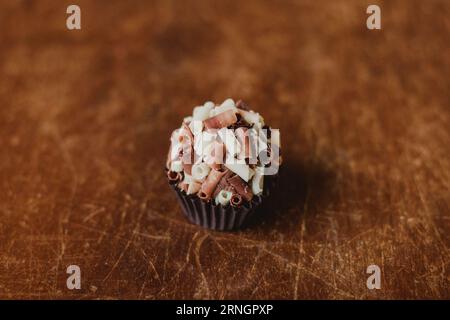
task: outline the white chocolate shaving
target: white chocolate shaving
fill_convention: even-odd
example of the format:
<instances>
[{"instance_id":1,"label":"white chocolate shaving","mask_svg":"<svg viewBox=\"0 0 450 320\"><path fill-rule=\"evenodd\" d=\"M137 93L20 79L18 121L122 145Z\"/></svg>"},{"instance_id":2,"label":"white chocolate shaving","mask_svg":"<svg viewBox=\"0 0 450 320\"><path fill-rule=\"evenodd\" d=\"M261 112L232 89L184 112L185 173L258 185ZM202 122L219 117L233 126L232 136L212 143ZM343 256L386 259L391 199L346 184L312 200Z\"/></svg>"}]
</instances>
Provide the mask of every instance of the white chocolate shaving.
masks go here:
<instances>
[{"instance_id":1,"label":"white chocolate shaving","mask_svg":"<svg viewBox=\"0 0 450 320\"><path fill-rule=\"evenodd\" d=\"M183 165L181 160L176 160L171 162L170 171L178 172L182 172L183 170Z\"/></svg>"},{"instance_id":2,"label":"white chocolate shaving","mask_svg":"<svg viewBox=\"0 0 450 320\"><path fill-rule=\"evenodd\" d=\"M194 108L193 113L193 118L194 120L203 121L209 118L211 110L214 108L214 104L212 107L209 103L207 107L206 103L204 106L199 106Z\"/></svg>"},{"instance_id":3,"label":"white chocolate shaving","mask_svg":"<svg viewBox=\"0 0 450 320\"><path fill-rule=\"evenodd\" d=\"M187 183L185 184L190 184L195 181L192 176L186 173L185 172L183 182Z\"/></svg>"},{"instance_id":4,"label":"white chocolate shaving","mask_svg":"<svg viewBox=\"0 0 450 320\"><path fill-rule=\"evenodd\" d=\"M183 120L184 123L188 123L192 121L193 117L191 116L187 116L189 117L185 117Z\"/></svg>"},{"instance_id":5,"label":"white chocolate shaving","mask_svg":"<svg viewBox=\"0 0 450 320\"><path fill-rule=\"evenodd\" d=\"M174 144L179 142L179 138L181 133L181 129L177 129L172 132L171 137L170 139L172 144Z\"/></svg>"},{"instance_id":6,"label":"white chocolate shaving","mask_svg":"<svg viewBox=\"0 0 450 320\"><path fill-rule=\"evenodd\" d=\"M171 148L170 155L171 161L175 160L179 158L179 153L182 147L182 144L178 142L171 144Z\"/></svg>"},{"instance_id":7,"label":"white chocolate shaving","mask_svg":"<svg viewBox=\"0 0 450 320\"><path fill-rule=\"evenodd\" d=\"M221 190L217 195L215 199L215 202L216 204L227 205L230 201L232 194L232 192L224 190Z\"/></svg>"},{"instance_id":8,"label":"white chocolate shaving","mask_svg":"<svg viewBox=\"0 0 450 320\"><path fill-rule=\"evenodd\" d=\"M206 131L202 132L204 142L205 141L211 142L215 140L217 135L214 131L214 133L207 132L209 131Z\"/></svg>"},{"instance_id":9,"label":"white chocolate shaving","mask_svg":"<svg viewBox=\"0 0 450 320\"><path fill-rule=\"evenodd\" d=\"M265 124L264 118L260 115L258 113L259 117L259 124L262 126L266 125Z\"/></svg>"},{"instance_id":10,"label":"white chocolate shaving","mask_svg":"<svg viewBox=\"0 0 450 320\"><path fill-rule=\"evenodd\" d=\"M235 105L234 101L231 99L227 99L219 106L218 106L211 110L210 115L211 117L217 115L226 111L231 110L238 112L238 110Z\"/></svg>"},{"instance_id":11,"label":"white chocolate shaving","mask_svg":"<svg viewBox=\"0 0 450 320\"><path fill-rule=\"evenodd\" d=\"M226 167L233 172L240 176L243 180L247 182L251 179L255 172L254 170L244 163L228 163L228 160L226 164L225 162L225 167Z\"/></svg>"},{"instance_id":12,"label":"white chocolate shaving","mask_svg":"<svg viewBox=\"0 0 450 320\"><path fill-rule=\"evenodd\" d=\"M194 136L201 134L201 133L203 129L203 121L198 120L194 119L194 120L190 122L189 127Z\"/></svg>"},{"instance_id":13,"label":"white chocolate shaving","mask_svg":"<svg viewBox=\"0 0 450 320\"><path fill-rule=\"evenodd\" d=\"M233 157L241 152L241 145L234 134L235 133L231 130L226 128L223 128L217 132L222 141L225 145L227 153L228 153Z\"/></svg>"},{"instance_id":14,"label":"white chocolate shaving","mask_svg":"<svg viewBox=\"0 0 450 320\"><path fill-rule=\"evenodd\" d=\"M230 99L227 99L222 103L220 107L224 107L235 108L235 103L233 99L229 98Z\"/></svg>"},{"instance_id":15,"label":"white chocolate shaving","mask_svg":"<svg viewBox=\"0 0 450 320\"><path fill-rule=\"evenodd\" d=\"M264 173L264 167L257 167L254 175L251 182L251 186L253 194L257 195L261 193L263 191Z\"/></svg>"},{"instance_id":16,"label":"white chocolate shaving","mask_svg":"<svg viewBox=\"0 0 450 320\"><path fill-rule=\"evenodd\" d=\"M271 129L271 144L274 145L275 145L281 148L280 133L279 129Z\"/></svg>"},{"instance_id":17,"label":"white chocolate shaving","mask_svg":"<svg viewBox=\"0 0 450 320\"><path fill-rule=\"evenodd\" d=\"M258 154L259 154L263 151L268 149L267 140L265 135L261 132L260 133L258 136Z\"/></svg>"},{"instance_id":18,"label":"white chocolate shaving","mask_svg":"<svg viewBox=\"0 0 450 320\"><path fill-rule=\"evenodd\" d=\"M208 101L204 103L204 107L207 108L211 109L215 107L215 106L214 102L210 101Z\"/></svg>"},{"instance_id":19,"label":"white chocolate shaving","mask_svg":"<svg viewBox=\"0 0 450 320\"><path fill-rule=\"evenodd\" d=\"M203 160L205 161L211 156L214 145L213 143L209 143L209 144L203 146L202 151Z\"/></svg>"},{"instance_id":20,"label":"white chocolate shaving","mask_svg":"<svg viewBox=\"0 0 450 320\"><path fill-rule=\"evenodd\" d=\"M264 120L260 115L260 114L253 111L248 111L240 109L238 109L239 114L240 113L244 120L250 124L254 124L259 128L263 126L264 124Z\"/></svg>"},{"instance_id":21,"label":"white chocolate shaving","mask_svg":"<svg viewBox=\"0 0 450 320\"><path fill-rule=\"evenodd\" d=\"M196 158L194 159L194 163L192 164L198 164L203 162L203 157L198 155L199 154L196 154Z\"/></svg>"},{"instance_id":22,"label":"white chocolate shaving","mask_svg":"<svg viewBox=\"0 0 450 320\"><path fill-rule=\"evenodd\" d=\"M197 155L204 156L207 154L211 154L209 152L208 146L212 144L212 143L215 139L215 134L211 134L205 131L193 136L194 137L194 149Z\"/></svg>"},{"instance_id":23,"label":"white chocolate shaving","mask_svg":"<svg viewBox=\"0 0 450 320\"><path fill-rule=\"evenodd\" d=\"M200 189L202 184L196 181L192 181L188 186L187 192L186 192L188 195L197 193Z\"/></svg>"},{"instance_id":24,"label":"white chocolate shaving","mask_svg":"<svg viewBox=\"0 0 450 320\"><path fill-rule=\"evenodd\" d=\"M211 169L210 168L206 163L200 163L192 166L191 173L192 173L192 177L197 180L203 180L209 173Z\"/></svg>"}]
</instances>

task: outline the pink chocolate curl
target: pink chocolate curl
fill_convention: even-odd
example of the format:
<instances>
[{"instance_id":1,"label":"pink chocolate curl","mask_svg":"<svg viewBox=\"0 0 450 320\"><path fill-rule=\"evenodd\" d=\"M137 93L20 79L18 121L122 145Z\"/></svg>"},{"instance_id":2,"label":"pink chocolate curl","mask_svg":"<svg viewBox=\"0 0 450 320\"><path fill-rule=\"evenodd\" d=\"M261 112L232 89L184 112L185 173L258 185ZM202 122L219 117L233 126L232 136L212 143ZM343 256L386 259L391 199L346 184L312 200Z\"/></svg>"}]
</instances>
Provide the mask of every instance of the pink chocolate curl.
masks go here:
<instances>
[{"instance_id":1,"label":"pink chocolate curl","mask_svg":"<svg viewBox=\"0 0 450 320\"><path fill-rule=\"evenodd\" d=\"M183 164L183 171L190 175L192 174L192 166L193 166L192 164L184 163Z\"/></svg>"},{"instance_id":2,"label":"pink chocolate curl","mask_svg":"<svg viewBox=\"0 0 450 320\"><path fill-rule=\"evenodd\" d=\"M204 199L210 199L217 185L223 176L226 172L224 171L217 171L219 170L212 169L206 179L202 184L199 194L200 197Z\"/></svg>"},{"instance_id":3,"label":"pink chocolate curl","mask_svg":"<svg viewBox=\"0 0 450 320\"><path fill-rule=\"evenodd\" d=\"M191 173L191 169L195 160L194 157L194 150L192 144L187 141L183 141L182 151L183 155L182 157L182 161L183 169L186 173L190 175Z\"/></svg>"},{"instance_id":4,"label":"pink chocolate curl","mask_svg":"<svg viewBox=\"0 0 450 320\"><path fill-rule=\"evenodd\" d=\"M182 134L180 135L182 144L182 159L183 169L186 173L190 175L192 166L195 160L195 155L193 146L194 142L194 138L192 133L189 127L184 123L183 122Z\"/></svg>"},{"instance_id":5,"label":"pink chocolate curl","mask_svg":"<svg viewBox=\"0 0 450 320\"><path fill-rule=\"evenodd\" d=\"M170 183L174 184L180 181L181 181L182 177L181 173L172 171L167 171L167 176Z\"/></svg>"},{"instance_id":6,"label":"pink chocolate curl","mask_svg":"<svg viewBox=\"0 0 450 320\"><path fill-rule=\"evenodd\" d=\"M219 128L227 127L237 122L237 117L234 111L232 110L228 110L208 119L204 120L204 124L207 129L221 129Z\"/></svg>"},{"instance_id":7,"label":"pink chocolate curl","mask_svg":"<svg viewBox=\"0 0 450 320\"><path fill-rule=\"evenodd\" d=\"M244 180L237 175L235 175L230 178L228 178L228 181L238 194L242 196L245 200L250 201L252 200L253 194L250 187L249 186Z\"/></svg>"},{"instance_id":8,"label":"pink chocolate curl","mask_svg":"<svg viewBox=\"0 0 450 320\"><path fill-rule=\"evenodd\" d=\"M183 137L183 141L179 141L182 142L184 142L186 138L187 138L192 145L194 142L194 137L190 128L186 123L183 123L182 126L182 131L180 137Z\"/></svg>"},{"instance_id":9,"label":"pink chocolate curl","mask_svg":"<svg viewBox=\"0 0 450 320\"><path fill-rule=\"evenodd\" d=\"M250 136L249 136L251 131L247 129L249 128L244 127L240 127L235 130L235 132L236 136L241 146L241 151L239 155L239 158L243 159L243 158L247 159L252 158L253 150L250 140Z\"/></svg>"},{"instance_id":10,"label":"pink chocolate curl","mask_svg":"<svg viewBox=\"0 0 450 320\"><path fill-rule=\"evenodd\" d=\"M240 207L243 201L242 196L239 194L233 194L230 200L230 203L232 207Z\"/></svg>"},{"instance_id":11,"label":"pink chocolate curl","mask_svg":"<svg viewBox=\"0 0 450 320\"><path fill-rule=\"evenodd\" d=\"M207 201L211 198L209 197L208 196L208 195L200 190L198 193L198 197L203 200Z\"/></svg>"},{"instance_id":12,"label":"pink chocolate curl","mask_svg":"<svg viewBox=\"0 0 450 320\"><path fill-rule=\"evenodd\" d=\"M224 190L228 191L232 191L234 190L230 183L226 180L230 177L235 174L233 172L227 169L224 172L224 174L218 183L214 191L213 196L214 198L218 195L220 191Z\"/></svg>"},{"instance_id":13,"label":"pink chocolate curl","mask_svg":"<svg viewBox=\"0 0 450 320\"><path fill-rule=\"evenodd\" d=\"M239 100L238 102L237 100L236 106L237 108L248 111L250 110L248 105L241 100Z\"/></svg>"},{"instance_id":14,"label":"pink chocolate curl","mask_svg":"<svg viewBox=\"0 0 450 320\"><path fill-rule=\"evenodd\" d=\"M225 145L222 143L215 141L213 143L213 147L211 148L210 155L209 153L205 160L208 166L209 166L213 169L220 170L221 166L224 162L224 160L226 153Z\"/></svg>"}]
</instances>

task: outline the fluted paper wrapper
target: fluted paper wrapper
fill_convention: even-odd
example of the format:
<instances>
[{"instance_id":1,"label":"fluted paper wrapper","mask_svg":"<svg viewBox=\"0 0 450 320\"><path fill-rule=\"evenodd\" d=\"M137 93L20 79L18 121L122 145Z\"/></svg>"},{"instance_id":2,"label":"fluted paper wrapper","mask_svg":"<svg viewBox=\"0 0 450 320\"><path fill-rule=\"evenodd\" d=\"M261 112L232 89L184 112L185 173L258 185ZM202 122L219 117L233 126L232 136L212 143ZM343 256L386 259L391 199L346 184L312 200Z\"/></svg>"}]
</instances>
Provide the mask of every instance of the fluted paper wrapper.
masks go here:
<instances>
[{"instance_id":1,"label":"fluted paper wrapper","mask_svg":"<svg viewBox=\"0 0 450 320\"><path fill-rule=\"evenodd\" d=\"M176 195L184 213L191 222L209 229L224 231L237 230L246 224L258 209L262 206L263 200L269 196L274 185L275 185L278 175L272 176L265 176L264 185L264 189L262 195L254 196L250 202L246 202L238 208L233 207L230 205L224 206L215 204L213 199L207 202L202 200L195 195L188 195L182 191L174 184L170 184Z\"/></svg>"}]
</instances>

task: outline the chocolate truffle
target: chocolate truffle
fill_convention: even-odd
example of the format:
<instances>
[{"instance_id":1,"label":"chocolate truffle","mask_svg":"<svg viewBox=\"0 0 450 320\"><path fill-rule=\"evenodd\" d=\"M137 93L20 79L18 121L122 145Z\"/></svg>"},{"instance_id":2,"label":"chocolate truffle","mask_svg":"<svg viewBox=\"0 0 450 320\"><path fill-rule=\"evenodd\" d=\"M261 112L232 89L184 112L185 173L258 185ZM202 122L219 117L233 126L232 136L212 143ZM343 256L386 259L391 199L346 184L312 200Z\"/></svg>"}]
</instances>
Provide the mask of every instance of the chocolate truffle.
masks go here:
<instances>
[{"instance_id":1,"label":"chocolate truffle","mask_svg":"<svg viewBox=\"0 0 450 320\"><path fill-rule=\"evenodd\" d=\"M179 128L172 132L166 165L166 172L169 183L177 195L183 211L190 221L207 228L219 230L233 230L242 226L262 203L264 198L268 196L281 164L280 131L267 126L259 113L253 111L241 100L236 103L230 98L219 105L209 102L194 108L192 116L186 117Z\"/></svg>"}]
</instances>

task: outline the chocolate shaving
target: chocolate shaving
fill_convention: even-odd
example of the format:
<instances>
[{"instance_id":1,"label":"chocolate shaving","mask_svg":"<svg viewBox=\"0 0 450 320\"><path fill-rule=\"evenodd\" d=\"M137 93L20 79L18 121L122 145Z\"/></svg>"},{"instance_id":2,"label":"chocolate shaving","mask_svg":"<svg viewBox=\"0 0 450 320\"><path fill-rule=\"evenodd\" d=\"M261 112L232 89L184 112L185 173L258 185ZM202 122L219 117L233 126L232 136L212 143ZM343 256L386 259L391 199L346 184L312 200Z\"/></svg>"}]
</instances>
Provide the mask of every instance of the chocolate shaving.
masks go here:
<instances>
[{"instance_id":1,"label":"chocolate shaving","mask_svg":"<svg viewBox=\"0 0 450 320\"><path fill-rule=\"evenodd\" d=\"M236 191L239 194L247 201L251 201L253 194L250 187L248 185L242 178L237 175L235 175L231 177L227 179L227 180Z\"/></svg>"},{"instance_id":2,"label":"chocolate shaving","mask_svg":"<svg viewBox=\"0 0 450 320\"><path fill-rule=\"evenodd\" d=\"M232 207L240 207L242 204L243 200L241 195L239 194L233 194L230 200L230 203Z\"/></svg>"},{"instance_id":3,"label":"chocolate shaving","mask_svg":"<svg viewBox=\"0 0 450 320\"><path fill-rule=\"evenodd\" d=\"M203 121L204 125L207 129L219 129L225 127L227 127L237 122L237 117L235 111L231 110L228 110L208 119L207 119Z\"/></svg>"},{"instance_id":4,"label":"chocolate shaving","mask_svg":"<svg viewBox=\"0 0 450 320\"><path fill-rule=\"evenodd\" d=\"M266 130L261 132L265 133L267 139L265 140L269 141L271 138L271 129L268 125L264 125L263 127L262 125L262 129Z\"/></svg>"},{"instance_id":5,"label":"chocolate shaving","mask_svg":"<svg viewBox=\"0 0 450 320\"><path fill-rule=\"evenodd\" d=\"M250 110L249 106L244 102L242 100L238 100L240 101L237 101L236 106L237 108L248 111Z\"/></svg>"},{"instance_id":6,"label":"chocolate shaving","mask_svg":"<svg viewBox=\"0 0 450 320\"><path fill-rule=\"evenodd\" d=\"M187 193L189 186L190 185L184 182L181 182L178 186L180 189L186 193Z\"/></svg>"},{"instance_id":7,"label":"chocolate shaving","mask_svg":"<svg viewBox=\"0 0 450 320\"><path fill-rule=\"evenodd\" d=\"M205 161L209 167L213 169L218 170L220 171L224 162L226 153L226 149L224 144L216 141L213 141L214 144L210 154L208 156Z\"/></svg>"},{"instance_id":8,"label":"chocolate shaving","mask_svg":"<svg viewBox=\"0 0 450 320\"><path fill-rule=\"evenodd\" d=\"M193 146L194 140L193 134L192 133L189 127L184 123L183 124L183 128L182 137L184 137L182 140L182 150L181 152L182 156L183 170L190 175L192 166L195 160L195 155Z\"/></svg>"},{"instance_id":9,"label":"chocolate shaving","mask_svg":"<svg viewBox=\"0 0 450 320\"><path fill-rule=\"evenodd\" d=\"M225 159L226 153L226 148L224 143L216 142L215 141L214 149L213 149L211 154L216 164L223 164Z\"/></svg>"},{"instance_id":10,"label":"chocolate shaving","mask_svg":"<svg viewBox=\"0 0 450 320\"><path fill-rule=\"evenodd\" d=\"M211 196L217 185L225 173L225 171L220 171L212 169L206 179L202 184L200 191L205 198L207 199L211 198Z\"/></svg>"},{"instance_id":11,"label":"chocolate shaving","mask_svg":"<svg viewBox=\"0 0 450 320\"><path fill-rule=\"evenodd\" d=\"M187 136L192 144L193 144L194 140L194 137L190 128L186 123L184 123L182 124L183 130L183 134L181 135Z\"/></svg>"},{"instance_id":12,"label":"chocolate shaving","mask_svg":"<svg viewBox=\"0 0 450 320\"><path fill-rule=\"evenodd\" d=\"M233 125L228 126L228 129L234 129L242 127L249 128L250 128L254 125L249 124L240 114L236 114L237 118L237 119L236 123L232 124Z\"/></svg>"},{"instance_id":13,"label":"chocolate shaving","mask_svg":"<svg viewBox=\"0 0 450 320\"><path fill-rule=\"evenodd\" d=\"M222 183L222 185L220 185L220 181L214 192L212 197L215 198L216 198L218 194L222 191L226 191L235 192L234 188L229 184Z\"/></svg>"},{"instance_id":14,"label":"chocolate shaving","mask_svg":"<svg viewBox=\"0 0 450 320\"><path fill-rule=\"evenodd\" d=\"M222 169L222 165L217 163L208 163L208 166L212 169L220 171Z\"/></svg>"},{"instance_id":15,"label":"chocolate shaving","mask_svg":"<svg viewBox=\"0 0 450 320\"><path fill-rule=\"evenodd\" d=\"M172 141L171 139L171 141L167 157L166 164L167 169L170 170L170 168L172 161L176 160L181 159L183 152L182 148L179 148L179 146L175 144L175 146ZM172 158L173 147L178 146L179 150L178 149L178 153L176 157Z\"/></svg>"},{"instance_id":16,"label":"chocolate shaving","mask_svg":"<svg viewBox=\"0 0 450 320\"><path fill-rule=\"evenodd\" d=\"M171 148L169 148L167 157L166 162L166 167L169 171L171 164L171 154L172 146L169 147Z\"/></svg>"},{"instance_id":17,"label":"chocolate shaving","mask_svg":"<svg viewBox=\"0 0 450 320\"><path fill-rule=\"evenodd\" d=\"M167 172L167 176L170 183L174 184L182 180L182 174L180 172L168 171Z\"/></svg>"},{"instance_id":18,"label":"chocolate shaving","mask_svg":"<svg viewBox=\"0 0 450 320\"><path fill-rule=\"evenodd\" d=\"M208 196L205 192L199 191L197 195L198 195L199 198L206 201L210 200L210 196L209 198Z\"/></svg>"},{"instance_id":19,"label":"chocolate shaving","mask_svg":"<svg viewBox=\"0 0 450 320\"><path fill-rule=\"evenodd\" d=\"M232 188L231 184L226 180L234 174L233 172L227 169L226 169L224 174L218 183L214 191L213 195L214 199L218 194L219 192L223 190L228 191L233 191L233 186Z\"/></svg>"},{"instance_id":20,"label":"chocolate shaving","mask_svg":"<svg viewBox=\"0 0 450 320\"><path fill-rule=\"evenodd\" d=\"M272 145L268 142L268 149L264 150L262 150L259 157L258 157L260 161L265 167L269 167L273 165L279 167L281 163L282 159L281 154L281 148L280 148L276 145ZM272 149L277 149L277 152L273 153ZM278 157L274 156L278 154ZM265 153L266 155L263 154Z\"/></svg>"},{"instance_id":21,"label":"chocolate shaving","mask_svg":"<svg viewBox=\"0 0 450 320\"><path fill-rule=\"evenodd\" d=\"M211 167L211 168L219 171L223 170L223 166L220 164L215 163L209 166Z\"/></svg>"},{"instance_id":22,"label":"chocolate shaving","mask_svg":"<svg viewBox=\"0 0 450 320\"><path fill-rule=\"evenodd\" d=\"M183 144L182 149L182 158L183 170L190 175L191 173L191 169L194 162L194 152L192 144L189 143L185 141Z\"/></svg>"},{"instance_id":23,"label":"chocolate shaving","mask_svg":"<svg viewBox=\"0 0 450 320\"><path fill-rule=\"evenodd\" d=\"M252 157L253 151L252 144L250 143L250 139L249 132L247 128L242 127L237 129L236 128L235 133L237 138L241 146L240 158L248 159Z\"/></svg>"},{"instance_id":24,"label":"chocolate shaving","mask_svg":"<svg viewBox=\"0 0 450 320\"><path fill-rule=\"evenodd\" d=\"M192 168L193 164L184 163L183 161L183 171L190 175L192 174Z\"/></svg>"}]
</instances>

